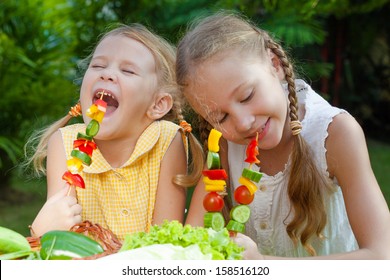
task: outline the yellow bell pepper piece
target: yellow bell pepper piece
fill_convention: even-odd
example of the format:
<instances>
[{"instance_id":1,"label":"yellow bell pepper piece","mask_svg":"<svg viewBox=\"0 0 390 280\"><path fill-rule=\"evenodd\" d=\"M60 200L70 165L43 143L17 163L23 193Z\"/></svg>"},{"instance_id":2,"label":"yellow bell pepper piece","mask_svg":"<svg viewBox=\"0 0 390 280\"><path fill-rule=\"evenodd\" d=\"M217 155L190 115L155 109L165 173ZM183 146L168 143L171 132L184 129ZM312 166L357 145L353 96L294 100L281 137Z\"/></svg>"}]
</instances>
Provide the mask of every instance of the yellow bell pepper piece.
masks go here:
<instances>
[{"instance_id":1,"label":"yellow bell pepper piece","mask_svg":"<svg viewBox=\"0 0 390 280\"><path fill-rule=\"evenodd\" d=\"M74 174L74 173L78 173L82 171L84 167L82 161L80 159L72 157L74 158L70 158L72 159L67 160L67 166L69 171Z\"/></svg>"},{"instance_id":2,"label":"yellow bell pepper piece","mask_svg":"<svg viewBox=\"0 0 390 280\"><path fill-rule=\"evenodd\" d=\"M214 129L211 129L208 139L208 150L215 153L219 152L219 140L222 135L222 133L217 130L213 128Z\"/></svg>"},{"instance_id":3,"label":"yellow bell pepper piece","mask_svg":"<svg viewBox=\"0 0 390 280\"><path fill-rule=\"evenodd\" d=\"M210 192L221 192L225 191L225 185L210 185L206 184L205 187L205 191Z\"/></svg>"},{"instance_id":4,"label":"yellow bell pepper piece","mask_svg":"<svg viewBox=\"0 0 390 280\"><path fill-rule=\"evenodd\" d=\"M225 186L226 184L225 180L213 180L208 178L210 177L204 176L203 177L203 181L205 184L206 185L221 185Z\"/></svg>"},{"instance_id":5,"label":"yellow bell pepper piece","mask_svg":"<svg viewBox=\"0 0 390 280\"><path fill-rule=\"evenodd\" d=\"M86 115L91 118L94 119L100 123L102 122L105 112L99 110L97 105L96 104L92 104L88 110L87 109Z\"/></svg>"},{"instance_id":6,"label":"yellow bell pepper piece","mask_svg":"<svg viewBox=\"0 0 390 280\"><path fill-rule=\"evenodd\" d=\"M241 185L245 185L249 190L251 194L254 194L257 190L258 189L256 185L252 182L246 178L242 177L239 178L239 182Z\"/></svg>"},{"instance_id":7,"label":"yellow bell pepper piece","mask_svg":"<svg viewBox=\"0 0 390 280\"><path fill-rule=\"evenodd\" d=\"M92 117L92 115L98 112L98 107L94 104L92 104L88 109L86 113L88 115L86 116Z\"/></svg>"},{"instance_id":8,"label":"yellow bell pepper piece","mask_svg":"<svg viewBox=\"0 0 390 280\"><path fill-rule=\"evenodd\" d=\"M94 119L100 123L101 123L104 117L104 115L105 113L101 111L100 111L96 113L93 118Z\"/></svg>"}]
</instances>

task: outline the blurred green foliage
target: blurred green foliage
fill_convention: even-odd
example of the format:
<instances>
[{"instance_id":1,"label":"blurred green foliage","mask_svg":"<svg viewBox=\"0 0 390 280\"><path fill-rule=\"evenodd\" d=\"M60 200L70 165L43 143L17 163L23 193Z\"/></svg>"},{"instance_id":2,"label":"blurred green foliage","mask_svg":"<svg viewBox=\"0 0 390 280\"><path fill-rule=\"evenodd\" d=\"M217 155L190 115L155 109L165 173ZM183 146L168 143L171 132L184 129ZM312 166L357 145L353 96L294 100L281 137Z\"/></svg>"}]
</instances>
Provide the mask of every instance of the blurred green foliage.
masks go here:
<instances>
[{"instance_id":1,"label":"blurred green foliage","mask_svg":"<svg viewBox=\"0 0 390 280\"><path fill-rule=\"evenodd\" d=\"M388 13L390 15L389 0L350 1L286 0L227 0L223 1L191 0L128 1L124 0L2 0L0 4L0 123L0 188L7 187L10 177L10 171L22 157L23 144L32 131L63 116L78 98L78 88L82 74L77 65L87 55L108 24L116 22L140 22L176 44L185 31L187 23L194 18L222 9L240 11L261 27L269 31L280 41L294 59L299 74L311 83L331 102L347 109L358 119L369 134L379 138L390 135L390 123L388 111L390 102L389 35Z\"/></svg>"}]
</instances>

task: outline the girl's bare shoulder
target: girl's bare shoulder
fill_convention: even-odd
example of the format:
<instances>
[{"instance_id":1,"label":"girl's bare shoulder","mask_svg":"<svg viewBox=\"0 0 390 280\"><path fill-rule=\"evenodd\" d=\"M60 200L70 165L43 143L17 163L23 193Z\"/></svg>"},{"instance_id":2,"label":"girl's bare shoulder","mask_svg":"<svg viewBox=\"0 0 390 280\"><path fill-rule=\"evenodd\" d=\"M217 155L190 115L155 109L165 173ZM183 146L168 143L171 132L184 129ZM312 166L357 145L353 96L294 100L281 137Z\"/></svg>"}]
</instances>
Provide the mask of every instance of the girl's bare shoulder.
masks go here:
<instances>
[{"instance_id":1,"label":"girl's bare shoulder","mask_svg":"<svg viewBox=\"0 0 390 280\"><path fill-rule=\"evenodd\" d=\"M335 116L330 124L328 128L328 136L325 145L327 152L328 169L331 174L335 174L336 171L345 164L353 164L355 160L363 160L362 162L368 161L368 152L364 133L362 128L355 118L346 113L342 113Z\"/></svg>"}]
</instances>

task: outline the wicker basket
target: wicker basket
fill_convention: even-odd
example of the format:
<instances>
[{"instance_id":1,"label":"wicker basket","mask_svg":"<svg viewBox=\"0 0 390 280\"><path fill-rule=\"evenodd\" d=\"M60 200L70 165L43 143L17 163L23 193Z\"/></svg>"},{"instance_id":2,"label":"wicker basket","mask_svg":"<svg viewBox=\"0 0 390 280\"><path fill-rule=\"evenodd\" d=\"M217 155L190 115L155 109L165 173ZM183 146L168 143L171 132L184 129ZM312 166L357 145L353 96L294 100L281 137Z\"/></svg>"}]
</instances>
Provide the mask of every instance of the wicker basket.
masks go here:
<instances>
[{"instance_id":1,"label":"wicker basket","mask_svg":"<svg viewBox=\"0 0 390 280\"><path fill-rule=\"evenodd\" d=\"M101 245L104 250L103 253L83 258L76 258L79 259L85 260L88 259L95 259L112 254L118 252L122 245L122 244L116 236L111 230L104 228L98 224L94 224L89 221L84 221L80 223L73 226L70 230L74 232L83 234L91 238L96 241ZM32 249L37 251L40 250L40 237L26 237Z\"/></svg>"}]
</instances>

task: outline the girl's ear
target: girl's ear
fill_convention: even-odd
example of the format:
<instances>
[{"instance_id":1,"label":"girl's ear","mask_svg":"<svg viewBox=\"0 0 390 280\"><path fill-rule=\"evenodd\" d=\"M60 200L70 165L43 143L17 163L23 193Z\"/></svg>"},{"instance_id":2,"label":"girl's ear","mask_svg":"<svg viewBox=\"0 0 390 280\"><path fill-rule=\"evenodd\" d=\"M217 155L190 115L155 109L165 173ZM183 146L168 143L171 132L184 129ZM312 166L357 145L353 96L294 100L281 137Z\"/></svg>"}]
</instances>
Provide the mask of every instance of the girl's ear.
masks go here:
<instances>
[{"instance_id":1,"label":"girl's ear","mask_svg":"<svg viewBox=\"0 0 390 280\"><path fill-rule=\"evenodd\" d=\"M281 62L278 56L270 50L268 50L268 53L270 57L274 72L280 80L284 80L285 79L285 75L284 70L282 66Z\"/></svg>"},{"instance_id":2,"label":"girl's ear","mask_svg":"<svg viewBox=\"0 0 390 280\"><path fill-rule=\"evenodd\" d=\"M161 92L159 92L156 96L154 102L149 108L147 112L147 116L152 119L155 120L161 119L164 116L170 111L173 105L173 100L171 95L167 93Z\"/></svg>"}]
</instances>

